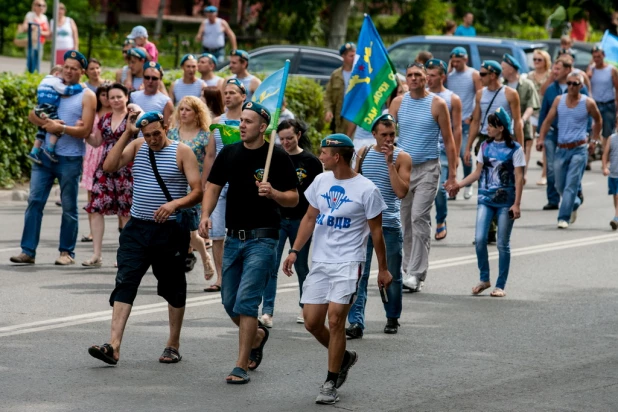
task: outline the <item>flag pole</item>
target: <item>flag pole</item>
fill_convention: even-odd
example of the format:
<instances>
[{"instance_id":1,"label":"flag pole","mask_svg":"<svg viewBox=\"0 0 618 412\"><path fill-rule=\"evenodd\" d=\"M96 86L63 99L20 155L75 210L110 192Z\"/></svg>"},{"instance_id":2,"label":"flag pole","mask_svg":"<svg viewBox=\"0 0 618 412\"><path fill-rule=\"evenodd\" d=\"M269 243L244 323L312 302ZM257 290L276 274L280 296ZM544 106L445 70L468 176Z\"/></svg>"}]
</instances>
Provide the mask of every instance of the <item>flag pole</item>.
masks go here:
<instances>
[{"instance_id":1,"label":"flag pole","mask_svg":"<svg viewBox=\"0 0 618 412\"><path fill-rule=\"evenodd\" d=\"M275 112L272 119L271 124L268 128L272 127L271 138L270 136L269 146L264 172L263 178L262 182L267 182L269 174L271 161L275 143L276 131L285 92L290 64L290 60L289 59L285 61L284 72L281 87L281 93L279 93L278 100Z\"/></svg>"}]
</instances>

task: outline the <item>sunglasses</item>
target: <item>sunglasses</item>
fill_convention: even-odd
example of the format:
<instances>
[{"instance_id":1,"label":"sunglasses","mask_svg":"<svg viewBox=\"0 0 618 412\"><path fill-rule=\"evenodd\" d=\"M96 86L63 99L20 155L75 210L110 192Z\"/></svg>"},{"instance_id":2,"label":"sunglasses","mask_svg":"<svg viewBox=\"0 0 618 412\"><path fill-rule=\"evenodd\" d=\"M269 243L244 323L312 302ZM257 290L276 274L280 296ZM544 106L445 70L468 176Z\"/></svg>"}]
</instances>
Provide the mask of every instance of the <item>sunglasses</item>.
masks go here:
<instances>
[{"instance_id":1,"label":"sunglasses","mask_svg":"<svg viewBox=\"0 0 618 412\"><path fill-rule=\"evenodd\" d=\"M144 79L150 81L156 81L160 80L160 78L155 76L144 76Z\"/></svg>"},{"instance_id":2,"label":"sunglasses","mask_svg":"<svg viewBox=\"0 0 618 412\"><path fill-rule=\"evenodd\" d=\"M579 86L582 84L579 82L574 82L568 81L566 82L567 86Z\"/></svg>"},{"instance_id":3,"label":"sunglasses","mask_svg":"<svg viewBox=\"0 0 618 412\"><path fill-rule=\"evenodd\" d=\"M35 6L38 7L46 7L46 4L42 4L36 3Z\"/></svg>"},{"instance_id":4,"label":"sunglasses","mask_svg":"<svg viewBox=\"0 0 618 412\"><path fill-rule=\"evenodd\" d=\"M490 74L489 72L479 72L479 75L482 77L484 77Z\"/></svg>"},{"instance_id":5,"label":"sunglasses","mask_svg":"<svg viewBox=\"0 0 618 412\"><path fill-rule=\"evenodd\" d=\"M541 58L533 58L533 61L536 62L543 62L543 59Z\"/></svg>"},{"instance_id":6,"label":"sunglasses","mask_svg":"<svg viewBox=\"0 0 618 412\"><path fill-rule=\"evenodd\" d=\"M416 62L414 62L410 64L406 67L409 68L416 67L425 70L425 66L423 64Z\"/></svg>"}]
</instances>

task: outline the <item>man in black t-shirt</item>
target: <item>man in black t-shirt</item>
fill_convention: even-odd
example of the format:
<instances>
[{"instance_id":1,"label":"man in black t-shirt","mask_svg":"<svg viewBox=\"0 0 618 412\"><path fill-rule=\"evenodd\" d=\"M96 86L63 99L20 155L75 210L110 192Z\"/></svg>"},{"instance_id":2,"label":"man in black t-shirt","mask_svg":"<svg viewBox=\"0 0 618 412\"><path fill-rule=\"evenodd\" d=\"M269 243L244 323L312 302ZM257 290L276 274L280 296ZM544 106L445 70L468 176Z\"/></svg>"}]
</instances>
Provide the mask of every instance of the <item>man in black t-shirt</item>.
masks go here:
<instances>
[{"instance_id":1,"label":"man in black t-shirt","mask_svg":"<svg viewBox=\"0 0 618 412\"><path fill-rule=\"evenodd\" d=\"M278 269L287 238L290 242L290 246L294 244L300 223L309 206L304 194L305 190L313 181L316 176L323 172L323 166L319 159L308 151L302 149L299 145L299 140L304 130L297 120L293 119L281 122L278 126L277 130L282 146L291 158L297 173L299 196L299 204L293 208L281 208L282 217L277 254L277 267ZM272 327L277 284L277 271L271 277L264 292L261 322L267 327ZM301 298L303 283L309 271L308 260L311 240L309 240L301 250L297 251L298 256L294 265L298 278L300 293ZM304 319L302 313L297 318L297 323L304 323ZM302 309L304 305L299 303Z\"/></svg>"},{"instance_id":2,"label":"man in black t-shirt","mask_svg":"<svg viewBox=\"0 0 618 412\"><path fill-rule=\"evenodd\" d=\"M239 328L239 354L236 366L226 379L227 383L242 384L250 382L246 369L255 370L261 363L264 345L268 339L268 330L257 322L259 304L268 280L276 271L276 254L280 225L279 207L293 207L298 204L297 179L292 162L283 149L274 146L270 168L268 182L262 182L269 147L264 140L264 134L270 122L271 116L267 109L255 102L247 102L243 106L240 122L241 142L225 146L216 158L208 177L208 184L202 204L202 216L199 229L200 235L207 238L211 214L215 207L223 186L228 183L226 214L227 236L224 247L223 269L221 294L224 307L231 319Z\"/></svg>"}]
</instances>

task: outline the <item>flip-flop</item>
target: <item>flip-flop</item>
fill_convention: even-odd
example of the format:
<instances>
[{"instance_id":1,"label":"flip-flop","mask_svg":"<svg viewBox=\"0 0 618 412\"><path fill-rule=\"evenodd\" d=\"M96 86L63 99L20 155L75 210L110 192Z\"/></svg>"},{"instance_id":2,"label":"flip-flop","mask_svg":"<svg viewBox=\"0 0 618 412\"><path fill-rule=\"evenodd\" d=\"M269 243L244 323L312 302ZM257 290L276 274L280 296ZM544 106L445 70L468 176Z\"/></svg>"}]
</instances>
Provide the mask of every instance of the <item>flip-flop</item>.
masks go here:
<instances>
[{"instance_id":1,"label":"flip-flop","mask_svg":"<svg viewBox=\"0 0 618 412\"><path fill-rule=\"evenodd\" d=\"M113 358L114 350L110 344L106 343L100 346L92 346L88 348L88 352L91 356L104 362L111 365L116 365L118 361Z\"/></svg>"},{"instance_id":2,"label":"flip-flop","mask_svg":"<svg viewBox=\"0 0 618 412\"><path fill-rule=\"evenodd\" d=\"M93 242L93 238L88 236L84 236L81 238L81 242Z\"/></svg>"},{"instance_id":3,"label":"flip-flop","mask_svg":"<svg viewBox=\"0 0 618 412\"><path fill-rule=\"evenodd\" d=\"M232 376L237 377L242 379L238 380L226 379L227 384L246 384L250 381L250 377L249 376L245 370L239 367L235 367L232 371L228 376Z\"/></svg>"},{"instance_id":4,"label":"flip-flop","mask_svg":"<svg viewBox=\"0 0 618 412\"><path fill-rule=\"evenodd\" d=\"M218 285L214 284L204 289L204 292L219 292L221 291L221 287Z\"/></svg>"},{"instance_id":5,"label":"flip-flop","mask_svg":"<svg viewBox=\"0 0 618 412\"><path fill-rule=\"evenodd\" d=\"M505 297L506 295L506 294L503 289L497 288L495 288L490 294L491 297Z\"/></svg>"},{"instance_id":6,"label":"flip-flop","mask_svg":"<svg viewBox=\"0 0 618 412\"><path fill-rule=\"evenodd\" d=\"M181 362L182 358L182 357L177 349L172 347L166 347L163 352L159 359L159 362L168 364ZM172 360L166 360L163 358L169 358Z\"/></svg>"},{"instance_id":7,"label":"flip-flop","mask_svg":"<svg viewBox=\"0 0 618 412\"><path fill-rule=\"evenodd\" d=\"M490 283L488 282L481 282L471 290L473 295L477 295L484 291L485 290L491 287Z\"/></svg>"},{"instance_id":8,"label":"flip-flop","mask_svg":"<svg viewBox=\"0 0 618 412\"><path fill-rule=\"evenodd\" d=\"M435 237L434 235L435 240L439 241L445 239L447 235L447 226L446 221L445 221L443 226L439 227L436 228ZM443 233L441 232L446 232L444 236L440 238L439 239L438 234Z\"/></svg>"},{"instance_id":9,"label":"flip-flop","mask_svg":"<svg viewBox=\"0 0 618 412\"><path fill-rule=\"evenodd\" d=\"M254 370L258 368L263 358L263 350L265 345L268 340L269 336L269 332L266 327L260 324L257 328L263 330L265 334L261 342L259 347L252 349L248 360L255 362L255 367L249 367L249 370Z\"/></svg>"}]
</instances>

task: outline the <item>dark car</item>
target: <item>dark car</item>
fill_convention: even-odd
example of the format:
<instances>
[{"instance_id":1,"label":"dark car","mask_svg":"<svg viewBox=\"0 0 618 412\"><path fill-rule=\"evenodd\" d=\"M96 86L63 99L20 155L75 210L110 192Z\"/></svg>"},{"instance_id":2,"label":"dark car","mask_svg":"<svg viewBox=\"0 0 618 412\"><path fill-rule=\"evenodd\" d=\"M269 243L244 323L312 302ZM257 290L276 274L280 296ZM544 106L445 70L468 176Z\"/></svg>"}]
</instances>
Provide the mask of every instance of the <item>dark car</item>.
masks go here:
<instances>
[{"instance_id":1,"label":"dark car","mask_svg":"<svg viewBox=\"0 0 618 412\"><path fill-rule=\"evenodd\" d=\"M283 67L286 59L290 59L290 69L289 74L310 78L317 80L320 84L325 85L328 81L332 72L342 65L342 58L336 50L324 48L306 46L286 45L273 45L259 48L249 51L250 59L249 70L254 73L260 73L269 74ZM220 70L224 70L228 69L228 65L224 65Z\"/></svg>"},{"instance_id":2,"label":"dark car","mask_svg":"<svg viewBox=\"0 0 618 412\"><path fill-rule=\"evenodd\" d=\"M574 66L579 69L585 72L592 59L592 49L595 45L594 43L578 42L573 42L572 48L575 53L575 57ZM547 39L542 41L548 46L544 48L550 55L553 63L557 57L558 52L560 49L560 39Z\"/></svg>"},{"instance_id":3,"label":"dark car","mask_svg":"<svg viewBox=\"0 0 618 412\"><path fill-rule=\"evenodd\" d=\"M389 55L399 72L404 73L408 65L412 62L420 51L430 51L434 57L448 62L452 48L459 46L464 47L467 51L469 56L468 65L478 70L483 60L495 60L500 61L506 52L512 55L522 64L522 72L527 72L532 65L532 55L534 50L547 47L544 43L510 39L478 37L448 36L412 36L399 41L388 48Z\"/></svg>"}]
</instances>

